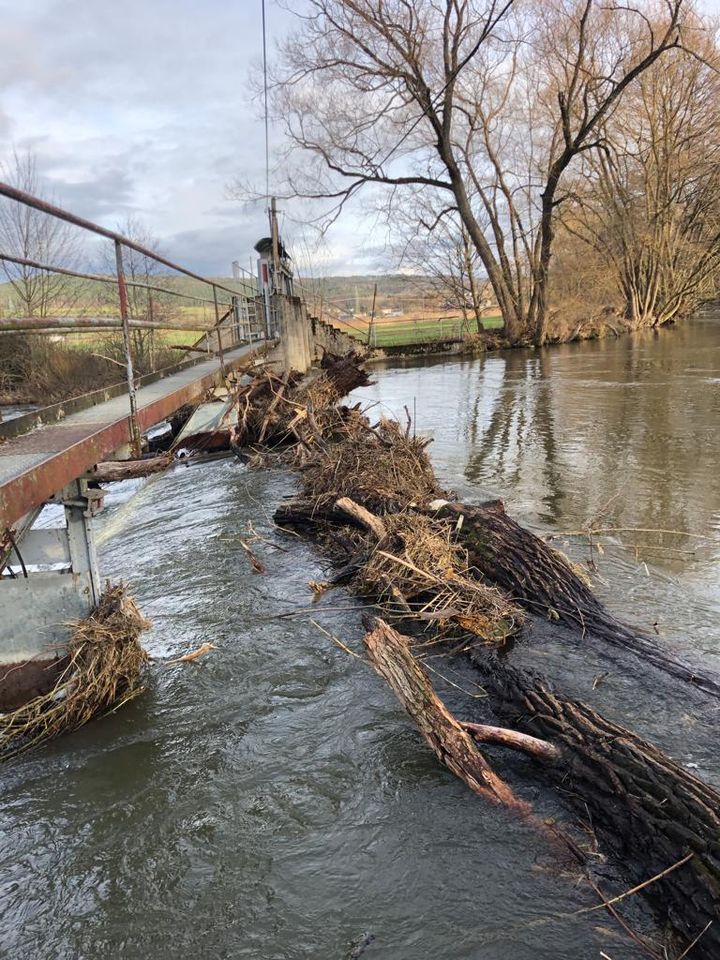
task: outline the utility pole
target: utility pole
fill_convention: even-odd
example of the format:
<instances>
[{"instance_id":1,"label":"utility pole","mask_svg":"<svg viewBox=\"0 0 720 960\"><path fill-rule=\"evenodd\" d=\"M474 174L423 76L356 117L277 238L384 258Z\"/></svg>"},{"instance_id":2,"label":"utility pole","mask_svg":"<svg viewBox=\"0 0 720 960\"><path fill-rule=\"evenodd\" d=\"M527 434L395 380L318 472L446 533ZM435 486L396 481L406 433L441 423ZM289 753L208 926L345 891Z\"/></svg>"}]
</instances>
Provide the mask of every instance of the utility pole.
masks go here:
<instances>
[{"instance_id":1,"label":"utility pole","mask_svg":"<svg viewBox=\"0 0 720 960\"><path fill-rule=\"evenodd\" d=\"M375 312L377 288L377 281L374 286L371 315L370 322L368 329L368 346L372 345L372 342L374 330Z\"/></svg>"},{"instance_id":2,"label":"utility pole","mask_svg":"<svg viewBox=\"0 0 720 960\"><path fill-rule=\"evenodd\" d=\"M265 290L266 328L266 334L268 338L277 335L280 322L280 306L276 295L280 290L280 260L279 237L277 215L276 198L272 196L269 212L271 239L272 266L270 272L270 281Z\"/></svg>"},{"instance_id":3,"label":"utility pole","mask_svg":"<svg viewBox=\"0 0 720 960\"><path fill-rule=\"evenodd\" d=\"M276 198L272 196L271 203L271 214L270 212L271 224L272 254L273 260L273 293L281 293L280 279L281 275L280 268L280 259L279 238L276 203Z\"/></svg>"}]
</instances>

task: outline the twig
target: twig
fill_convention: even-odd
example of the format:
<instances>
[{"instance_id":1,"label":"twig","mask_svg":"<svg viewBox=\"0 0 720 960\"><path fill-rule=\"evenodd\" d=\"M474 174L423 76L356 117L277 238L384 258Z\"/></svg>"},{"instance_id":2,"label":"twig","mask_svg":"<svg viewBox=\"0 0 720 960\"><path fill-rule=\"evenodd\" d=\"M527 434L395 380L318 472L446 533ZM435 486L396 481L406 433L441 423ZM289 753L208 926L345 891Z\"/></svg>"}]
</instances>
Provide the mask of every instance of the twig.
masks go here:
<instances>
[{"instance_id":1,"label":"twig","mask_svg":"<svg viewBox=\"0 0 720 960\"><path fill-rule=\"evenodd\" d=\"M121 367L125 368L125 363L117 360L111 357L98 353L91 353L90 356L102 359L115 364Z\"/></svg>"},{"instance_id":2,"label":"twig","mask_svg":"<svg viewBox=\"0 0 720 960\"><path fill-rule=\"evenodd\" d=\"M258 573L263 574L267 572L265 567L258 559L247 543L242 539L238 537L238 543L248 557L254 570Z\"/></svg>"},{"instance_id":3,"label":"twig","mask_svg":"<svg viewBox=\"0 0 720 960\"><path fill-rule=\"evenodd\" d=\"M692 852L671 866L640 884L602 904L588 908L584 908L576 912L576 915L593 912L618 902L638 892L658 880L666 876L686 863L696 855Z\"/></svg>"},{"instance_id":4,"label":"twig","mask_svg":"<svg viewBox=\"0 0 720 960\"><path fill-rule=\"evenodd\" d=\"M706 541L716 543L720 543L720 539L708 536L674 529L656 528L621 527L610 527L606 528L587 528L583 530L565 531L555 532L546 539L550 540L564 536L580 536L591 537L591 535L617 533L627 533L631 532L653 534L666 534L682 536Z\"/></svg>"},{"instance_id":5,"label":"twig","mask_svg":"<svg viewBox=\"0 0 720 960\"><path fill-rule=\"evenodd\" d=\"M474 684L483 692L476 694L472 693L453 681L443 674L429 665L426 658L417 658L420 663L429 671L439 677L451 686L473 699L484 699L488 696L487 691L478 684Z\"/></svg>"},{"instance_id":6,"label":"twig","mask_svg":"<svg viewBox=\"0 0 720 960\"><path fill-rule=\"evenodd\" d=\"M603 901L603 905L623 929L631 938L635 942L654 960L661 960L659 954L650 947L627 923L624 919L614 907L611 901L608 901L597 884L588 875L587 880L600 899Z\"/></svg>"},{"instance_id":7,"label":"twig","mask_svg":"<svg viewBox=\"0 0 720 960\"><path fill-rule=\"evenodd\" d=\"M213 644L205 641L200 647L193 651L180 657L165 661L165 665L174 665L182 663L191 662L203 656L217 647Z\"/></svg>"},{"instance_id":8,"label":"twig","mask_svg":"<svg viewBox=\"0 0 720 960\"><path fill-rule=\"evenodd\" d=\"M688 955L690 951L697 943L709 928L714 921L710 920L703 929L698 935L689 945L677 959L677 960L681 960Z\"/></svg>"},{"instance_id":9,"label":"twig","mask_svg":"<svg viewBox=\"0 0 720 960\"><path fill-rule=\"evenodd\" d=\"M363 657L351 649L331 633L324 628L312 618L308 621L313 624L318 629L326 636L346 652L357 659L364 660Z\"/></svg>"}]
</instances>

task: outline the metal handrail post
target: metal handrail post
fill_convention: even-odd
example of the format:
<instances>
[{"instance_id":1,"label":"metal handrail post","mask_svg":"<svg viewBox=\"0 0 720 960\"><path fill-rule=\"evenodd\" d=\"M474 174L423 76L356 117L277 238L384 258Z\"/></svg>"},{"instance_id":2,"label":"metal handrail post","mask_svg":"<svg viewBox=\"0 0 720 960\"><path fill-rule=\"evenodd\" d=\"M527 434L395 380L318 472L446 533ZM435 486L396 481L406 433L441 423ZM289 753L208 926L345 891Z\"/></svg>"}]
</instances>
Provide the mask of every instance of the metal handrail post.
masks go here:
<instances>
[{"instance_id":1,"label":"metal handrail post","mask_svg":"<svg viewBox=\"0 0 720 960\"><path fill-rule=\"evenodd\" d=\"M220 326L220 318L219 309L215 284L212 285L214 303L215 317L215 327L217 332L218 348L218 352L220 363L220 367L223 378L225 377L224 355L223 351Z\"/></svg>"},{"instance_id":2,"label":"metal handrail post","mask_svg":"<svg viewBox=\"0 0 720 960\"><path fill-rule=\"evenodd\" d=\"M114 240L120 311L122 326L130 407L129 427L131 452L135 458L139 458L141 454L141 438L137 418L137 407L131 342L129 322L127 292L124 273L121 241Z\"/></svg>"}]
</instances>

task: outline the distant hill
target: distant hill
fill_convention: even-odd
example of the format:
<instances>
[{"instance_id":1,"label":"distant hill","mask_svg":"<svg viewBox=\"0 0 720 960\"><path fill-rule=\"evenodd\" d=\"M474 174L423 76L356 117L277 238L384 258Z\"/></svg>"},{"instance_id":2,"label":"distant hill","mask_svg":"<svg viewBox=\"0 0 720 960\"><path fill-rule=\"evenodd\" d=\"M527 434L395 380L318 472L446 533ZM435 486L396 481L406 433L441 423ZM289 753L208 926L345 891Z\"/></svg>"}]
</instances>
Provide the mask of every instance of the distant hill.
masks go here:
<instances>
[{"instance_id":1,"label":"distant hill","mask_svg":"<svg viewBox=\"0 0 720 960\"><path fill-rule=\"evenodd\" d=\"M369 314L372 308L373 294L377 284L376 307L376 314L387 308L410 310L422 309L424 302L437 300L437 295L429 278L419 275L396 274L362 275L334 276L303 282L316 296L321 294L325 302L339 310L364 314Z\"/></svg>"},{"instance_id":2,"label":"distant hill","mask_svg":"<svg viewBox=\"0 0 720 960\"><path fill-rule=\"evenodd\" d=\"M62 302L57 305L57 312L63 315L79 314L89 316L96 312L103 315L113 312L117 301L117 289L114 284L68 277L64 285ZM159 305L163 303L168 307L175 304L183 315L189 311L215 311L212 302L212 290L205 284L192 278L178 275L158 274L150 277L149 283L168 291L167 297L160 293L153 294L154 301ZM11 282L2 282L0 286L0 317L17 315L19 311L19 302ZM218 290L218 299L221 305L229 301L230 291L251 296L255 292L246 281L236 281L231 278L208 278L229 289ZM203 305L190 297L205 299L211 302Z\"/></svg>"},{"instance_id":3,"label":"distant hill","mask_svg":"<svg viewBox=\"0 0 720 960\"><path fill-rule=\"evenodd\" d=\"M376 312L389 308L420 309L425 301L437 299L428 278L417 275L391 274L378 276L370 275L336 276L313 280L300 279L300 292L307 296L322 297L325 302L343 312L370 313L374 289L377 284ZM58 312L90 315L95 311L107 314L116 301L116 292L113 285L67 277L66 304L58 306ZM182 297L212 298L207 286L191 278L177 275L159 274L151 278L151 283L168 290L167 304L174 303L183 307L184 314L194 303ZM0 283L0 317L18 314L17 298L10 282ZM247 280L239 282L227 277L215 277L210 279L240 294L253 292ZM229 295L221 290L218 295L221 302L225 302ZM158 299L163 300L162 294L157 294Z\"/></svg>"}]
</instances>

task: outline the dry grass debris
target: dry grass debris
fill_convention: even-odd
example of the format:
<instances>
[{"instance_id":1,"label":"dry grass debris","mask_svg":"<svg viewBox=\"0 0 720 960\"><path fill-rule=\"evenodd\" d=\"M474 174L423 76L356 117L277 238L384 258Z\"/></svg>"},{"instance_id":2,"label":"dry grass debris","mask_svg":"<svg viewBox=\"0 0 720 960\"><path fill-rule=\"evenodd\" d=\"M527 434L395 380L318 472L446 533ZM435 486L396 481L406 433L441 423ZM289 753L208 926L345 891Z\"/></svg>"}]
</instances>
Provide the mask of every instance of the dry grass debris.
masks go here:
<instances>
[{"instance_id":1,"label":"dry grass debris","mask_svg":"<svg viewBox=\"0 0 720 960\"><path fill-rule=\"evenodd\" d=\"M47 694L36 697L15 710L0 716L0 759L6 760L59 735L77 729L99 714L118 707L142 692L141 673L148 656L138 642L139 634L150 626L122 585L106 589L92 615L76 624L67 648L67 656L56 684Z\"/></svg>"},{"instance_id":2,"label":"dry grass debris","mask_svg":"<svg viewBox=\"0 0 720 960\"><path fill-rule=\"evenodd\" d=\"M467 554L452 538L452 524L417 513L400 513L383 517L389 535L376 548L356 578L363 591L377 596L388 613L422 622L438 636L468 634L485 644L500 645L517 632L524 621L523 615L500 591L475 579L469 574Z\"/></svg>"},{"instance_id":3,"label":"dry grass debris","mask_svg":"<svg viewBox=\"0 0 720 960\"><path fill-rule=\"evenodd\" d=\"M383 515L401 510L410 505L424 505L443 494L437 482L426 450L429 440L413 437L395 421L383 418L374 427L358 409L337 411L327 442L303 467L302 477L305 496L320 502L329 502L346 496L375 513Z\"/></svg>"}]
</instances>

